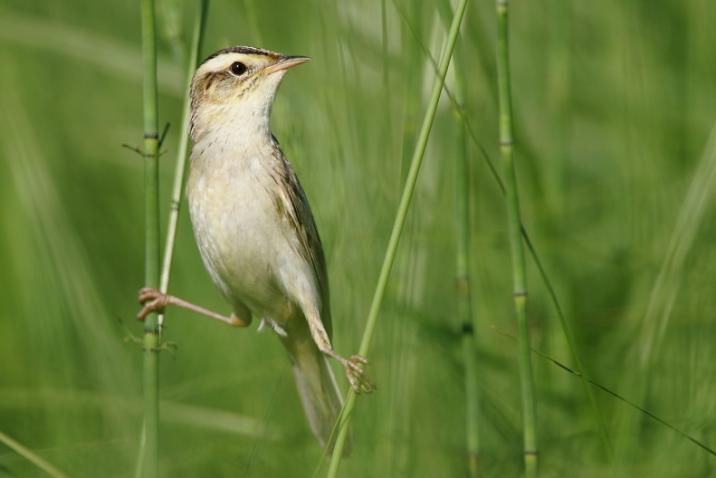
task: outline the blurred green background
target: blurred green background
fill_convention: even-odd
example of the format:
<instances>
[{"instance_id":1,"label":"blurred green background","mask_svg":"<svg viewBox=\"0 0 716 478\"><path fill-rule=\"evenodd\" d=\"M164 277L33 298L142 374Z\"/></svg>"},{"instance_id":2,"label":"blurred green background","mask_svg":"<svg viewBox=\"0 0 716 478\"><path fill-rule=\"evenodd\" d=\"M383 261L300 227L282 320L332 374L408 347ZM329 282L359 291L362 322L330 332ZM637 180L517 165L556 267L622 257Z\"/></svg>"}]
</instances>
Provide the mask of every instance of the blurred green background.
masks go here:
<instances>
[{"instance_id":1,"label":"blurred green background","mask_svg":"<svg viewBox=\"0 0 716 478\"><path fill-rule=\"evenodd\" d=\"M592 377L706 443L716 446L716 293L716 217L712 192L716 184L716 146L708 146L716 108L716 4L707 0L514 1L511 7L511 42L518 169L524 220L553 280ZM142 136L140 26L138 1L3 0L0 11L0 429L73 477L128 476L134 472L141 426L141 350L128 337L140 334L135 296L143 277L143 174L141 158L120 144L140 144ZM332 291L335 345L343 354L357 350L409 159L435 74L423 48L437 58L446 33L442 1L366 0L352 2L255 0L211 0L203 57L222 46L248 44L315 59L287 76L274 108L272 126L310 198L327 253ZM370 371L379 391L358 401L353 420L354 454L342 463L341 477L465 477L464 367L455 302L455 162L460 151L454 110L444 94L370 356ZM161 466L164 477L312 477L322 455L303 418L286 355L272 333L233 329L172 309L166 322L165 339L178 343L177 351L161 353ZM469 142L475 322L480 405L481 475L516 476L521 472L521 423L510 263L503 199L474 140ZM615 454L607 458L579 379L533 355L538 404L542 476L710 476L716 471L716 459L689 441L610 396L595 390ZM466 107L476 141L496 161L497 146L494 3L473 0L468 7L457 52L467 89ZM159 0L161 123L172 123L161 160L163 212L167 210L180 123L187 44L195 8L193 1ZM201 266L185 211L181 215L171 292L218 310L228 310ZM572 366L558 318L533 263L529 263L529 314L534 348ZM0 444L0 476L29 477L46 475Z\"/></svg>"}]
</instances>

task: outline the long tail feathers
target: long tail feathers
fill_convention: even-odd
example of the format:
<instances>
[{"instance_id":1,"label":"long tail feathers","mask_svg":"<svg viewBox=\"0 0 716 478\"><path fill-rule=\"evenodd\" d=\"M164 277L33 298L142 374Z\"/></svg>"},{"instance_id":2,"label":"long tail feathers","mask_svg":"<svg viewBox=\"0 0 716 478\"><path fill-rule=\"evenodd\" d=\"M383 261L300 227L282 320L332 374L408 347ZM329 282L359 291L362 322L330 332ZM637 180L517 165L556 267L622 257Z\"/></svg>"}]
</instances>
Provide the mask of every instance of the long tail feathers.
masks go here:
<instances>
[{"instance_id":1,"label":"long tail feathers","mask_svg":"<svg viewBox=\"0 0 716 478\"><path fill-rule=\"evenodd\" d=\"M343 404L342 398L333 373L326 358L312 342L305 342L288 347L293 360L293 371L301 401L312 432L323 446L332 452L337 433L334 429ZM345 446L343 450L350 450L350 446Z\"/></svg>"}]
</instances>

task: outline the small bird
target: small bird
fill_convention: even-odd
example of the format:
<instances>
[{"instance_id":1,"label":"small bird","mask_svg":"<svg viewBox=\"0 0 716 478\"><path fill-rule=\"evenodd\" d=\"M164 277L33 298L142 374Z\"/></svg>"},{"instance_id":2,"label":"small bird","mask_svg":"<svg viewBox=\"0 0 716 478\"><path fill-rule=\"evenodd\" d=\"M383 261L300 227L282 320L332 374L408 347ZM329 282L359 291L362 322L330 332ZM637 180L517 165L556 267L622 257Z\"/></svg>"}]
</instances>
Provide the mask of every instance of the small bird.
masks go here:
<instances>
[{"instance_id":1,"label":"small bird","mask_svg":"<svg viewBox=\"0 0 716 478\"><path fill-rule=\"evenodd\" d=\"M150 313L171 305L180 306L236 326L247 327L254 316L275 331L290 356L299 393L310 427L323 446L328 446L332 430L342 406L342 399L327 357L335 358L344 368L351 387L358 393L371 391L372 385L364 376L365 358L357 354L347 358L335 352L331 343L331 317L326 263L319 234L306 196L292 167L285 157L269 127L271 108L278 88L287 70L310 60L303 56L288 56L255 47L237 46L220 50L207 58L196 71L191 86L191 135L193 142L187 186L187 198L196 241L204 264L214 282L231 306L234 313L225 316L149 287L139 290L139 300L144 307L137 316L141 321Z\"/></svg>"}]
</instances>

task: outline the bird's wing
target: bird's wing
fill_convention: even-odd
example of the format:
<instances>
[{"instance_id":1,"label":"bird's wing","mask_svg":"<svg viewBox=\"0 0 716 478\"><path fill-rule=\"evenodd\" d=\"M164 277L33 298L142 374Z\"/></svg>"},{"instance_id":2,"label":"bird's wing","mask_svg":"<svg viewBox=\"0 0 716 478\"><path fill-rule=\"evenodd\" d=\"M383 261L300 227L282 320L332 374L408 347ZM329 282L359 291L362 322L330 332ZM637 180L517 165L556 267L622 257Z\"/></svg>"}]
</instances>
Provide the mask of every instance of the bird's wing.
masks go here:
<instances>
[{"instance_id":1,"label":"bird's wing","mask_svg":"<svg viewBox=\"0 0 716 478\"><path fill-rule=\"evenodd\" d=\"M275 153L278 158L275 174L276 179L281 182L279 200L289 222L296 233L300 243L299 254L312 266L321 297L321 319L329 337L333 336L330 311L330 299L326 263L321 241L310 206L302 187L293 169L286 159L276 141L274 147Z\"/></svg>"}]
</instances>

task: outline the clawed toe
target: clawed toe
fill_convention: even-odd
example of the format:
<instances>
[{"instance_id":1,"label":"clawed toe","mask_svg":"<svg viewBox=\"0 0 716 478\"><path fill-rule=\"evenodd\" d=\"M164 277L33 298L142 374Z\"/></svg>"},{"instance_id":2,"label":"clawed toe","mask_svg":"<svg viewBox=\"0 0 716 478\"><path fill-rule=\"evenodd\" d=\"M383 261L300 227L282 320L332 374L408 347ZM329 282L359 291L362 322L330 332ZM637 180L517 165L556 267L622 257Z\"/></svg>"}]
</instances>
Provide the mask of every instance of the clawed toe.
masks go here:
<instances>
[{"instance_id":1,"label":"clawed toe","mask_svg":"<svg viewBox=\"0 0 716 478\"><path fill-rule=\"evenodd\" d=\"M374 384L365 376L364 368L368 362L365 357L358 355L354 355L345 361L344 365L346 370L346 374L349 382L354 391L359 394L372 392L375 388Z\"/></svg>"},{"instance_id":2,"label":"clawed toe","mask_svg":"<svg viewBox=\"0 0 716 478\"><path fill-rule=\"evenodd\" d=\"M154 300L163 295L158 289L150 287L143 287L138 292L138 300L140 304L144 304L147 302Z\"/></svg>"},{"instance_id":3,"label":"clawed toe","mask_svg":"<svg viewBox=\"0 0 716 478\"><path fill-rule=\"evenodd\" d=\"M357 354L351 356L351 361L354 362L364 365L366 365L368 362L367 358L361 355Z\"/></svg>"},{"instance_id":4,"label":"clawed toe","mask_svg":"<svg viewBox=\"0 0 716 478\"><path fill-rule=\"evenodd\" d=\"M367 363L367 359L359 355L353 355L347 360L345 365L350 372L358 376L364 374L364 367Z\"/></svg>"},{"instance_id":5,"label":"clawed toe","mask_svg":"<svg viewBox=\"0 0 716 478\"><path fill-rule=\"evenodd\" d=\"M167 296L156 289L147 287L139 290L138 295L138 300L143 306L137 316L138 321L144 321L149 314L162 310L167 304Z\"/></svg>"}]
</instances>

